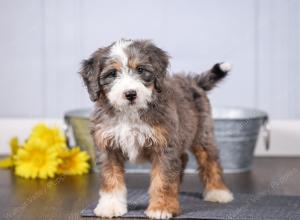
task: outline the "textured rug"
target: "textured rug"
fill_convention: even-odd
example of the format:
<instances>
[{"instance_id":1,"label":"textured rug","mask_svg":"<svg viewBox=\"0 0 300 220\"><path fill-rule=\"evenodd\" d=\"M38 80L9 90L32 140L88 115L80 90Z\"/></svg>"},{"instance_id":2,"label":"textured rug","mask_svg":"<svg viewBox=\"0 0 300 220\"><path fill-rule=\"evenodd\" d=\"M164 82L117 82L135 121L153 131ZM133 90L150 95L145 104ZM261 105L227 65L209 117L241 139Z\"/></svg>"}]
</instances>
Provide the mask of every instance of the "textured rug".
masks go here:
<instances>
[{"instance_id":1,"label":"textured rug","mask_svg":"<svg viewBox=\"0 0 300 220\"><path fill-rule=\"evenodd\" d=\"M201 194L196 193L180 192L180 202L182 210L182 214L173 219L201 219L224 220L231 220L235 219L250 220L300 220L300 196L281 196L267 195L235 194L235 199L233 202L225 204L221 204L203 201ZM148 193L144 190L128 190L128 213L121 218L146 218L144 211L146 209L148 202ZM96 204L94 204L81 211L81 216L90 217L94 217L93 209L95 208Z\"/></svg>"}]
</instances>

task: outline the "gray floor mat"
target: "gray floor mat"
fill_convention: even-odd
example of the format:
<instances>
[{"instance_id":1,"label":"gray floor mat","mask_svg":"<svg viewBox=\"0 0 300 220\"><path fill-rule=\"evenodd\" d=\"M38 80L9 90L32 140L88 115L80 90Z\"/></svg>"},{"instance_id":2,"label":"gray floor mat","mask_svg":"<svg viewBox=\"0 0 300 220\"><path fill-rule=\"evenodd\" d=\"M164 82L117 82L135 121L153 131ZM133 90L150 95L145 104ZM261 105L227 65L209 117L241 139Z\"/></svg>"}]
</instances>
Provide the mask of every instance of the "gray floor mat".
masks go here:
<instances>
[{"instance_id":1,"label":"gray floor mat","mask_svg":"<svg viewBox=\"0 0 300 220\"><path fill-rule=\"evenodd\" d=\"M251 220L292 220L300 220L300 196L285 196L263 195L240 194L236 194L233 202L225 204L220 204L202 201L201 194L196 193L180 192L180 202L182 210L182 214L174 218L177 219L201 219L224 220L232 219ZM128 190L128 202L129 212L121 217L128 218L146 218L143 212L146 208L148 203L148 196L146 190ZM96 203L81 211L81 216L85 216L90 217L95 216L93 210L96 205Z\"/></svg>"}]
</instances>

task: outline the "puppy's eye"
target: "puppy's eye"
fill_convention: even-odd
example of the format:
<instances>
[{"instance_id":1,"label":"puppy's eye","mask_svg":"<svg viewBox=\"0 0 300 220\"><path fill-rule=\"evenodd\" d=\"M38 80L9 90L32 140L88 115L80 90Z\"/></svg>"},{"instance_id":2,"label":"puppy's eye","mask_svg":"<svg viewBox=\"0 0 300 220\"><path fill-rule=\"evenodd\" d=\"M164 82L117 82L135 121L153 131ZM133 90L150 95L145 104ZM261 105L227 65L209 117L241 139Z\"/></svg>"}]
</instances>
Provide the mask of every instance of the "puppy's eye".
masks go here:
<instances>
[{"instance_id":1,"label":"puppy's eye","mask_svg":"<svg viewBox=\"0 0 300 220\"><path fill-rule=\"evenodd\" d=\"M145 71L145 69L141 67L139 67L138 66L137 71L139 74L143 74Z\"/></svg>"},{"instance_id":2,"label":"puppy's eye","mask_svg":"<svg viewBox=\"0 0 300 220\"><path fill-rule=\"evenodd\" d=\"M116 70L112 70L108 72L106 76L108 78L115 78L117 75L117 71Z\"/></svg>"}]
</instances>

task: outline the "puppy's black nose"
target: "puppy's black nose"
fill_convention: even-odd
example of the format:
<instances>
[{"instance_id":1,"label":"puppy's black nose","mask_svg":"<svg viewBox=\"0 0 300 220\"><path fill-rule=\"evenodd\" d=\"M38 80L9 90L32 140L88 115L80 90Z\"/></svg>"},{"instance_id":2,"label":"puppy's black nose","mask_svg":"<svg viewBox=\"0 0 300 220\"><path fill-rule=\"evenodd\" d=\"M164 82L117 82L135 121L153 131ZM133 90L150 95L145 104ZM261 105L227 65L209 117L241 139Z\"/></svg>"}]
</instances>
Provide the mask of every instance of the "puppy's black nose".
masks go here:
<instances>
[{"instance_id":1,"label":"puppy's black nose","mask_svg":"<svg viewBox=\"0 0 300 220\"><path fill-rule=\"evenodd\" d=\"M136 91L134 90L129 90L124 93L127 100L128 99L130 101L132 101L136 99L137 95Z\"/></svg>"}]
</instances>

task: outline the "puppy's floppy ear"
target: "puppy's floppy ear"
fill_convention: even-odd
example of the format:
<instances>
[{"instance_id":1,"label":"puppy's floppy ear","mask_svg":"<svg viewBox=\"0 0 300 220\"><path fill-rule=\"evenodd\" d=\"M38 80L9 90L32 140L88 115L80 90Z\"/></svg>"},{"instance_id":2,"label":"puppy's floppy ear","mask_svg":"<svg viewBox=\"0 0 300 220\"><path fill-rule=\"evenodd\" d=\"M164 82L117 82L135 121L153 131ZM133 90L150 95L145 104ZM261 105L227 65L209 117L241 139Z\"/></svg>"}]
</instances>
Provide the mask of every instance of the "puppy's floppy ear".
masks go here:
<instances>
[{"instance_id":1,"label":"puppy's floppy ear","mask_svg":"<svg viewBox=\"0 0 300 220\"><path fill-rule=\"evenodd\" d=\"M89 59L85 60L83 60L82 65L80 72L80 74L87 88L89 93L90 99L94 102L98 100L100 95L100 89L101 89L99 80L100 74L103 68L108 55L110 46L108 47L100 48L95 52L92 55Z\"/></svg>"},{"instance_id":2,"label":"puppy's floppy ear","mask_svg":"<svg viewBox=\"0 0 300 220\"><path fill-rule=\"evenodd\" d=\"M169 64L169 55L163 50L157 47L153 44L151 43L149 47L150 52L151 56L150 55L152 63L156 69L157 73L156 74L154 82L155 89L159 92L161 92L162 88L163 81L166 75L168 66Z\"/></svg>"},{"instance_id":3,"label":"puppy's floppy ear","mask_svg":"<svg viewBox=\"0 0 300 220\"><path fill-rule=\"evenodd\" d=\"M82 67L80 71L80 74L88 90L88 91L91 101L95 102L99 97L100 91L100 86L95 66L95 57L93 57L87 60L83 60L82 65Z\"/></svg>"}]
</instances>

